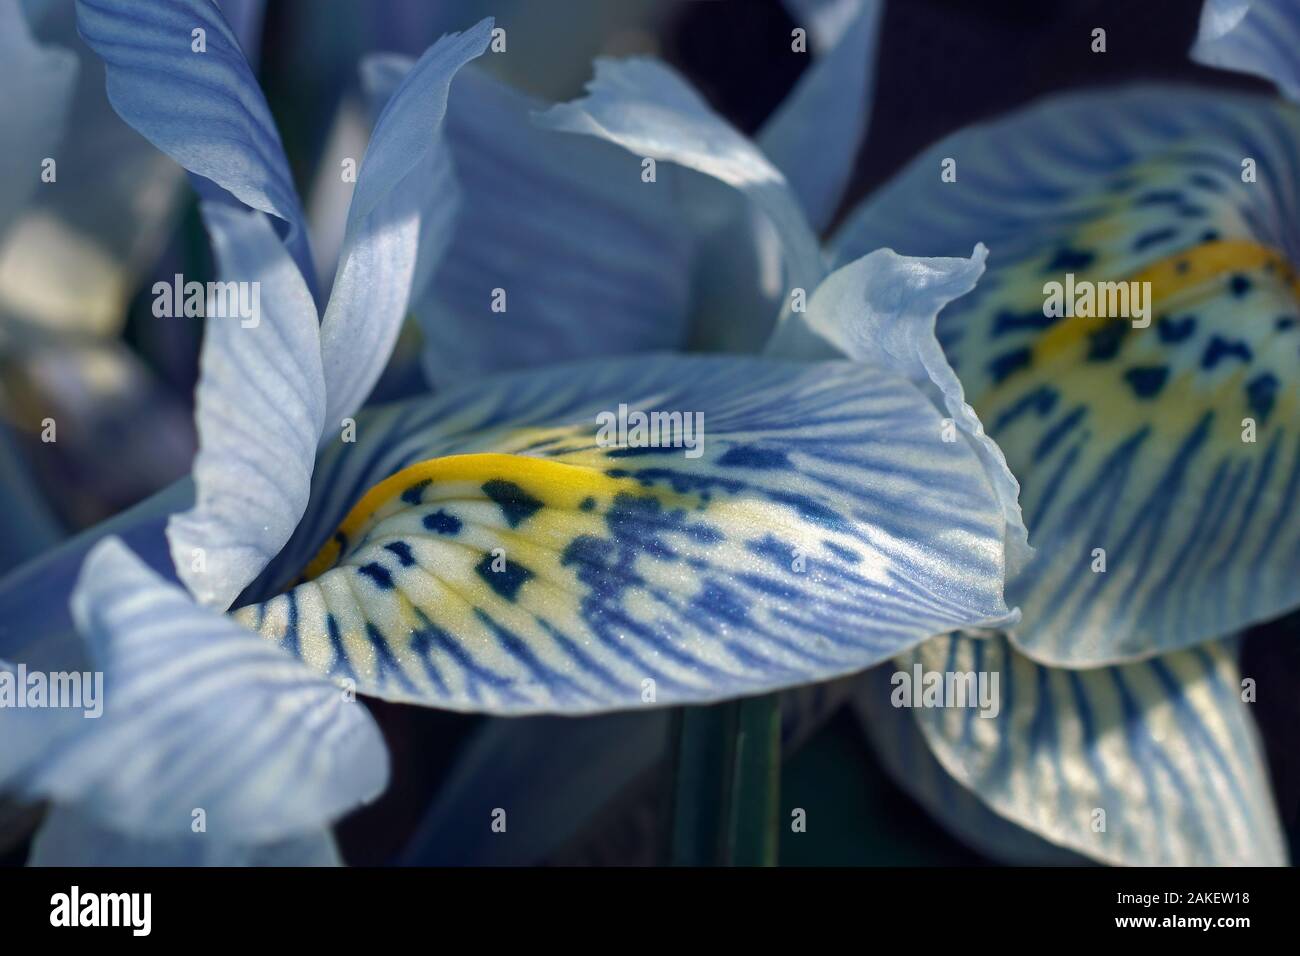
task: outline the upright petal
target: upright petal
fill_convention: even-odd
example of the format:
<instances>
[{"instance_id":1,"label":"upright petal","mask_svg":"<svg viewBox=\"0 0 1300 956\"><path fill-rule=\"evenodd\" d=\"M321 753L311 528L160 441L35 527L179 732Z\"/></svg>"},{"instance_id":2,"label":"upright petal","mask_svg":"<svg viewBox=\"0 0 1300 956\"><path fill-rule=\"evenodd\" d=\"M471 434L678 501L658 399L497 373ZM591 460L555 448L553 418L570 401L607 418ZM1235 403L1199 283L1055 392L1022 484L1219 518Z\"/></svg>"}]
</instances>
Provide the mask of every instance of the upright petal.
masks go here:
<instances>
[{"instance_id":1,"label":"upright petal","mask_svg":"<svg viewBox=\"0 0 1300 956\"><path fill-rule=\"evenodd\" d=\"M869 121L877 41L883 5L879 0L787 0L793 19L810 34L816 58L775 113L767 120L758 136L758 144L785 176L815 231L825 229L830 223L849 178Z\"/></svg>"},{"instance_id":2,"label":"upright petal","mask_svg":"<svg viewBox=\"0 0 1300 956\"><path fill-rule=\"evenodd\" d=\"M585 99L553 107L537 119L544 127L595 136L618 144L639 157L675 163L718 181L738 191L764 215L772 227L783 255L784 277L782 296L788 296L788 290L813 288L825 273L817 239L783 175L754 144L716 115L686 81L665 65L648 59L611 60L597 60L596 72Z\"/></svg>"},{"instance_id":3,"label":"upright petal","mask_svg":"<svg viewBox=\"0 0 1300 956\"><path fill-rule=\"evenodd\" d=\"M911 711L932 751L946 771L1003 817L1057 844L1106 863L1145 865L1276 865L1286 863L1285 844L1271 794L1269 777L1230 647L1216 643L1131 665L1078 671L1041 667L1017 652L1003 636L981 639L953 635L926 643L901 660L893 689L878 685L868 693L896 695L915 688L915 669L950 680L998 678L989 709L979 706L915 706Z\"/></svg>"},{"instance_id":4,"label":"upright petal","mask_svg":"<svg viewBox=\"0 0 1300 956\"><path fill-rule=\"evenodd\" d=\"M339 267L319 332L328 399L325 421L335 428L364 402L384 368L407 312L419 252L424 259L426 273L449 241L456 195L442 129L451 81L460 67L486 50L493 21L486 19L462 34L450 34L433 45L404 77L379 117L361 165L351 205Z\"/></svg>"},{"instance_id":5,"label":"upright petal","mask_svg":"<svg viewBox=\"0 0 1300 956\"><path fill-rule=\"evenodd\" d=\"M0 0L0 128L5 129L6 145L0 155L0 231L5 229L41 180L43 159L53 156L62 137L78 69L77 57L68 49L38 46L31 35L18 0Z\"/></svg>"},{"instance_id":6,"label":"upright petal","mask_svg":"<svg viewBox=\"0 0 1300 956\"><path fill-rule=\"evenodd\" d=\"M1193 59L1206 65L1256 75L1272 81L1289 100L1300 101L1300 32L1300 5L1291 0L1206 0L1202 10L1199 32L1190 54Z\"/></svg>"},{"instance_id":7,"label":"upright petal","mask_svg":"<svg viewBox=\"0 0 1300 956\"><path fill-rule=\"evenodd\" d=\"M282 219L288 226L287 242L310 288L315 282L303 214L274 120L235 35L218 6L210 0L170 0L166 3L143 4L120 0L76 0L80 34L107 66L107 93L114 108L124 120L192 174L211 181L244 204ZM205 199L216 199L213 190L199 186Z\"/></svg>"},{"instance_id":8,"label":"upright petal","mask_svg":"<svg viewBox=\"0 0 1300 956\"><path fill-rule=\"evenodd\" d=\"M448 108L447 133L464 202L448 252L426 294L413 303L427 345L425 365L431 381L438 384L491 371L540 365L553 361L672 348L685 344L690 305L692 235L657 183L642 183L639 161L617 146L595 138L573 136L538 127L529 115L541 105L471 66L457 76Z\"/></svg>"},{"instance_id":9,"label":"upright petal","mask_svg":"<svg viewBox=\"0 0 1300 956\"><path fill-rule=\"evenodd\" d=\"M271 842L311 833L350 809L375 797L387 783L387 757L381 736L365 708L329 682L316 677L274 645L256 638L224 617L194 604L182 590L165 582L141 563L118 539L109 539L91 551L72 601L74 616L105 679L104 715L48 750L26 785L28 792L75 805L99 826L148 839L173 840L189 833L200 810L211 838L231 843Z\"/></svg>"},{"instance_id":10,"label":"upright petal","mask_svg":"<svg viewBox=\"0 0 1300 956\"><path fill-rule=\"evenodd\" d=\"M508 713L583 712L717 699L785 687L852 672L944 629L945 620L1005 621L1002 507L969 445L942 441L940 412L904 377L851 363L800 363L758 359L645 356L567 366L470 383L419 402L388 408L359 423L357 442L333 451L319 468L320 486L298 536L276 562L279 581L305 568L308 580L293 591L238 612L239 620L280 641L322 672L355 677L364 693L458 709ZM645 430L652 411L658 416L653 446Z\"/></svg>"},{"instance_id":11,"label":"upright petal","mask_svg":"<svg viewBox=\"0 0 1300 956\"><path fill-rule=\"evenodd\" d=\"M835 241L838 262L882 246L917 255L962 255L977 240L989 244L988 271L973 292L947 305L939 319L938 336L971 401L1017 477L1035 557L1007 591L1024 615L1011 637L1038 661L1088 667L1146 656L1222 636L1300 605L1300 523L1295 520L1300 484L1300 300L1297 178L1300 174L1300 113L1268 98L1146 87L1054 98L992 124L969 129L940 142L855 214ZM943 159L954 160L955 182L941 179Z\"/></svg>"},{"instance_id":12,"label":"upright petal","mask_svg":"<svg viewBox=\"0 0 1300 956\"><path fill-rule=\"evenodd\" d=\"M315 308L305 282L261 213L209 203L202 209L214 244L222 281L248 289L252 318L211 315L207 321L195 407L200 449L194 464L196 507L170 520L166 532L178 575L200 603L224 610L288 540L304 510L325 410L325 389Z\"/></svg>"}]
</instances>

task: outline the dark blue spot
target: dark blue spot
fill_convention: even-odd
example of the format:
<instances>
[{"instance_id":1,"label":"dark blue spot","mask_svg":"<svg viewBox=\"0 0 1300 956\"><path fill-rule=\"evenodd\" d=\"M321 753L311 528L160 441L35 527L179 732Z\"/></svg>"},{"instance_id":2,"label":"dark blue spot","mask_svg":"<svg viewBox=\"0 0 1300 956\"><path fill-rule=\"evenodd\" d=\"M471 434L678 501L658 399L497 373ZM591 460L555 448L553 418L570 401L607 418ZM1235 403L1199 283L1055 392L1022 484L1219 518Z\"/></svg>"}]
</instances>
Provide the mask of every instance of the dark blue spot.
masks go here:
<instances>
[{"instance_id":1,"label":"dark blue spot","mask_svg":"<svg viewBox=\"0 0 1300 956\"><path fill-rule=\"evenodd\" d=\"M1222 193L1225 187L1222 182L1204 173L1196 173L1189 177L1189 183L1199 188L1216 193Z\"/></svg>"},{"instance_id":2,"label":"dark blue spot","mask_svg":"<svg viewBox=\"0 0 1300 956\"><path fill-rule=\"evenodd\" d=\"M402 493L401 497L402 501L408 504L416 505L422 502L424 490L431 484L431 479L423 479L410 486Z\"/></svg>"},{"instance_id":3,"label":"dark blue spot","mask_svg":"<svg viewBox=\"0 0 1300 956\"><path fill-rule=\"evenodd\" d=\"M1032 351L1028 348L1021 348L1002 354L989 363L988 369L995 383L1000 383L1016 371L1030 366L1032 362Z\"/></svg>"},{"instance_id":4,"label":"dark blue spot","mask_svg":"<svg viewBox=\"0 0 1300 956\"><path fill-rule=\"evenodd\" d=\"M1168 368L1164 366L1148 366L1134 368L1127 371L1124 377L1139 398L1151 398L1157 395L1163 387L1168 377Z\"/></svg>"},{"instance_id":5,"label":"dark blue spot","mask_svg":"<svg viewBox=\"0 0 1300 956\"><path fill-rule=\"evenodd\" d=\"M436 533L446 535L457 535L461 529L462 523L460 519L440 509L436 512L425 516L422 523L425 528Z\"/></svg>"},{"instance_id":6,"label":"dark blue spot","mask_svg":"<svg viewBox=\"0 0 1300 956\"><path fill-rule=\"evenodd\" d=\"M1210 340L1203 355L1201 363L1202 367L1208 370L1213 368L1222 360L1226 358L1238 358L1248 363L1252 360L1252 354L1247 344L1241 341L1228 341L1215 334Z\"/></svg>"},{"instance_id":7,"label":"dark blue spot","mask_svg":"<svg viewBox=\"0 0 1300 956\"><path fill-rule=\"evenodd\" d=\"M396 556L400 564L404 567L409 567L414 565L415 561L409 544L403 541L395 541L384 545L384 548Z\"/></svg>"},{"instance_id":8,"label":"dark blue spot","mask_svg":"<svg viewBox=\"0 0 1300 956\"><path fill-rule=\"evenodd\" d=\"M1156 320L1157 331L1160 341L1169 344L1176 344L1182 342L1192 335L1195 330L1196 324L1196 316L1188 316L1178 319L1174 319L1162 316Z\"/></svg>"},{"instance_id":9,"label":"dark blue spot","mask_svg":"<svg viewBox=\"0 0 1300 956\"><path fill-rule=\"evenodd\" d=\"M1048 264L1044 272L1054 272L1064 270L1085 269L1095 261L1096 256L1092 251L1075 249L1068 247L1063 247L1057 251L1053 258Z\"/></svg>"},{"instance_id":10,"label":"dark blue spot","mask_svg":"<svg viewBox=\"0 0 1300 956\"><path fill-rule=\"evenodd\" d=\"M516 562L504 561L502 570L498 571L493 569L494 556L488 552L478 564L475 569L479 576L500 596L510 601L514 601L520 588L533 576L532 572Z\"/></svg>"},{"instance_id":11,"label":"dark blue spot","mask_svg":"<svg viewBox=\"0 0 1300 956\"><path fill-rule=\"evenodd\" d=\"M1296 326L1297 322L1297 318L1290 316L1279 316L1275 322L1275 327L1277 331L1286 331Z\"/></svg>"},{"instance_id":12,"label":"dark blue spot","mask_svg":"<svg viewBox=\"0 0 1300 956\"><path fill-rule=\"evenodd\" d=\"M774 449L766 449L751 445L747 446L740 445L729 448L718 460L720 466L775 470L789 470L792 466L785 452Z\"/></svg>"},{"instance_id":13,"label":"dark blue spot","mask_svg":"<svg viewBox=\"0 0 1300 956\"><path fill-rule=\"evenodd\" d=\"M1247 383L1246 389L1250 408L1256 413L1261 422L1266 422L1275 404L1277 393L1279 389L1279 380L1271 373L1263 373Z\"/></svg>"},{"instance_id":14,"label":"dark blue spot","mask_svg":"<svg viewBox=\"0 0 1300 956\"><path fill-rule=\"evenodd\" d=\"M1061 316L1050 316L1045 314L1043 309L1039 308L1021 313L1016 313L1005 309L998 312L994 317L992 336L998 336L1011 332L1026 330L1039 330L1047 328L1059 321Z\"/></svg>"},{"instance_id":15,"label":"dark blue spot","mask_svg":"<svg viewBox=\"0 0 1300 956\"><path fill-rule=\"evenodd\" d=\"M644 446L630 446L614 448L606 452L607 457L618 459L660 454L665 454L663 447L646 445Z\"/></svg>"},{"instance_id":16,"label":"dark blue spot","mask_svg":"<svg viewBox=\"0 0 1300 956\"><path fill-rule=\"evenodd\" d=\"M1135 206L1146 206L1166 204L1176 205L1182 203L1183 195L1179 190L1167 189L1169 190L1153 190L1143 194L1134 201Z\"/></svg>"},{"instance_id":17,"label":"dark blue spot","mask_svg":"<svg viewBox=\"0 0 1300 956\"><path fill-rule=\"evenodd\" d=\"M372 562L358 568L358 573L371 579L378 588L385 590L391 590L395 586L388 570L378 563Z\"/></svg>"},{"instance_id":18,"label":"dark blue spot","mask_svg":"<svg viewBox=\"0 0 1300 956\"><path fill-rule=\"evenodd\" d=\"M1128 323L1120 321L1110 321L1095 331L1088 334L1088 349L1087 360L1095 362L1111 360L1119 353L1123 340L1129 329Z\"/></svg>"},{"instance_id":19,"label":"dark blue spot","mask_svg":"<svg viewBox=\"0 0 1300 956\"><path fill-rule=\"evenodd\" d=\"M543 507L543 502L531 496L518 485L503 479L493 479L483 484L482 490L501 510L509 526L514 528L531 517Z\"/></svg>"},{"instance_id":20,"label":"dark blue spot","mask_svg":"<svg viewBox=\"0 0 1300 956\"><path fill-rule=\"evenodd\" d=\"M1252 287L1252 282L1247 276L1240 274L1234 274L1229 281L1229 290L1234 297L1241 298L1248 294Z\"/></svg>"},{"instance_id":21,"label":"dark blue spot","mask_svg":"<svg viewBox=\"0 0 1300 956\"><path fill-rule=\"evenodd\" d=\"M1200 237L1200 241L1205 243L1217 241L1220 237L1218 230L1206 230Z\"/></svg>"},{"instance_id":22,"label":"dark blue spot","mask_svg":"<svg viewBox=\"0 0 1300 956\"><path fill-rule=\"evenodd\" d=\"M1174 238L1177 234L1177 229L1170 227L1164 227L1151 230L1138 236L1133 243L1133 251L1142 251L1150 247L1167 241Z\"/></svg>"},{"instance_id":23,"label":"dark blue spot","mask_svg":"<svg viewBox=\"0 0 1300 956\"><path fill-rule=\"evenodd\" d=\"M586 512L590 512L595 508L596 502L595 497L588 496L583 499L579 506L580 510Z\"/></svg>"},{"instance_id":24,"label":"dark blue spot","mask_svg":"<svg viewBox=\"0 0 1300 956\"><path fill-rule=\"evenodd\" d=\"M1059 393L1051 387L1045 385L1039 387L1018 399L1016 403L1000 414L989 430L990 434L996 434L1017 418L1029 411L1036 411L1040 418L1050 413L1059 399Z\"/></svg>"}]
</instances>

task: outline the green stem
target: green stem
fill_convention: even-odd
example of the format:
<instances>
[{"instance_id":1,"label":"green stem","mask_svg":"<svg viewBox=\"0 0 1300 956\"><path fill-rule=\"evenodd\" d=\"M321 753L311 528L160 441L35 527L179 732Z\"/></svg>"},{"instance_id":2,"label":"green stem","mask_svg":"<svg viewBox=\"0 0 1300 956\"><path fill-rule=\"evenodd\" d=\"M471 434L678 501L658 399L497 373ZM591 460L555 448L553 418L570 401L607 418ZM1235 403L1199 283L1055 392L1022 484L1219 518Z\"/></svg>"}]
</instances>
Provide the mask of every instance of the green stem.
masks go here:
<instances>
[{"instance_id":1,"label":"green stem","mask_svg":"<svg viewBox=\"0 0 1300 956\"><path fill-rule=\"evenodd\" d=\"M777 859L780 751L779 696L774 694L709 706L683 708L678 714L670 861L675 865L774 865Z\"/></svg>"}]
</instances>

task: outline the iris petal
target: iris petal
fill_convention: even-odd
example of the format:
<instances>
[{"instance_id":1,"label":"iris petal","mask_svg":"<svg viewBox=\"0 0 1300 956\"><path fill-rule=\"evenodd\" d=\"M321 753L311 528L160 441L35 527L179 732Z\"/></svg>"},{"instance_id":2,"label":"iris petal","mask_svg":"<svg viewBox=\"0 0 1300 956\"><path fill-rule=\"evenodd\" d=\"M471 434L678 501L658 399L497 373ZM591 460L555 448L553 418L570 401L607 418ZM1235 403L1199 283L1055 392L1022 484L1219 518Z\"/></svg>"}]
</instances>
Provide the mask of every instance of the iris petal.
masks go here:
<instances>
[{"instance_id":1,"label":"iris petal","mask_svg":"<svg viewBox=\"0 0 1300 956\"><path fill-rule=\"evenodd\" d=\"M1206 65L1257 75L1274 82L1286 97L1293 101L1300 100L1300 59L1296 52L1300 47L1300 8L1291 0L1207 0L1203 8L1198 36L1190 52L1193 59Z\"/></svg>"},{"instance_id":2,"label":"iris petal","mask_svg":"<svg viewBox=\"0 0 1300 956\"><path fill-rule=\"evenodd\" d=\"M283 642L319 671L354 677L364 693L466 710L586 712L641 705L651 679L656 703L712 700L823 679L866 667L958 620L1008 621L1002 597L1004 517L970 447L942 441L939 412L912 384L890 373L846 363L805 364L762 360L648 356L507 376L450 390L431 400L389 408L358 424L358 442L328 456L317 471L321 483L299 534L276 563L276 575L306 570L314 578L281 597L240 611L240 620ZM643 447L629 436L602 436L598 413L613 415L621 402L631 410L702 414L706 430L698 458L680 447Z\"/></svg>"},{"instance_id":3,"label":"iris petal","mask_svg":"<svg viewBox=\"0 0 1300 956\"><path fill-rule=\"evenodd\" d=\"M246 205L278 217L288 225L287 243L310 288L315 282L304 218L274 120L236 37L217 5L207 0L180 0L165 4L141 4L120 0L77 0L78 24L82 37L107 65L107 92L114 109L129 124L195 176L211 181ZM205 199L216 199L215 191L196 183ZM203 51L198 51L195 31L202 31Z\"/></svg>"},{"instance_id":4,"label":"iris petal","mask_svg":"<svg viewBox=\"0 0 1300 956\"><path fill-rule=\"evenodd\" d=\"M74 616L105 679L104 715L49 749L25 784L28 792L77 806L101 826L130 835L169 841L189 833L200 809L210 835L232 843L270 842L311 833L349 809L376 796L387 780L387 757L381 736L363 706L346 700L340 688L309 673L300 663L221 616L195 605L183 591L163 581L113 537L91 551L73 598Z\"/></svg>"},{"instance_id":5,"label":"iris petal","mask_svg":"<svg viewBox=\"0 0 1300 956\"><path fill-rule=\"evenodd\" d=\"M167 535L177 572L200 603L224 610L288 540L304 510L325 410L325 390L315 306L300 274L261 213L205 203L204 214L225 282L243 281L247 289L257 289L260 304L251 320L234 315L208 317L202 353L196 416L200 445L193 471L197 493L195 508L170 520Z\"/></svg>"},{"instance_id":6,"label":"iris petal","mask_svg":"<svg viewBox=\"0 0 1300 956\"><path fill-rule=\"evenodd\" d=\"M1277 865L1285 862L1286 852L1260 744L1243 700L1240 677L1230 646L1211 645L1129 665L1078 671L1041 667L1022 655L1002 636L983 639L954 635L930 641L899 661L900 671L911 674L918 663L923 673L999 675L998 712L986 718L976 707L917 707L910 710L935 756L950 775L973 791L997 813L1059 845L1108 863L1151 865ZM893 690L877 682L867 705L873 714L907 716L904 711L883 706Z\"/></svg>"},{"instance_id":7,"label":"iris petal","mask_svg":"<svg viewBox=\"0 0 1300 956\"><path fill-rule=\"evenodd\" d=\"M987 273L973 292L951 303L940 316L938 335L970 399L1016 475L1036 557L1008 586L1008 598L1024 611L1012 639L1042 662L1084 667L1138 658L1222 636L1300 605L1300 524L1294 520L1300 476L1299 376L1300 320L1295 264L1300 261L1297 197L1290 185L1300 173L1300 116L1290 107L1265 99L1162 88L1138 89L1055 98L996 123L963 131L937 145L852 217L835 241L837 261L880 246L923 255L957 254L979 238L991 247ZM1123 283L1123 297L1096 318L1047 314L1050 282L1080 285ZM944 157L957 157L957 181L944 183L938 174ZM1130 303L1131 294L1145 298L1146 318Z\"/></svg>"}]
</instances>

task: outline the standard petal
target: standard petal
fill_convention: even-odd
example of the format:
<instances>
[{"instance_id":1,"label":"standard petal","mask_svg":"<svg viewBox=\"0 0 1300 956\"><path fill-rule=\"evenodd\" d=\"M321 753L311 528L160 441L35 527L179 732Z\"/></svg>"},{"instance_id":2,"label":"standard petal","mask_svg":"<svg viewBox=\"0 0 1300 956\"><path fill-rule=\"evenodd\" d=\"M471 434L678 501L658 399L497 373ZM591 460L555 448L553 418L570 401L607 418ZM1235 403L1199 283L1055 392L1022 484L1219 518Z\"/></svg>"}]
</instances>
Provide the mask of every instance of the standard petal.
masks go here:
<instances>
[{"instance_id":1,"label":"standard petal","mask_svg":"<svg viewBox=\"0 0 1300 956\"><path fill-rule=\"evenodd\" d=\"M358 174L338 269L319 333L329 401L325 420L334 428L361 406L382 372L407 312L419 251L426 274L449 240L457 196L442 129L451 81L460 67L486 50L493 21L487 19L461 34L450 34L433 45L407 73L380 114Z\"/></svg>"},{"instance_id":2,"label":"standard petal","mask_svg":"<svg viewBox=\"0 0 1300 956\"><path fill-rule=\"evenodd\" d=\"M54 805L48 812L33 840L27 866L82 867L154 867L233 866L314 867L342 865L337 846L329 830L319 830L305 835L271 843L241 844L223 841L216 834L191 832L171 840L160 841L128 836L97 824L93 816L79 808Z\"/></svg>"},{"instance_id":3,"label":"standard petal","mask_svg":"<svg viewBox=\"0 0 1300 956\"><path fill-rule=\"evenodd\" d=\"M787 0L791 15L797 24L808 31L816 58L775 113L767 120L757 138L760 147L785 176L814 229L820 231L829 225L851 174L857 152L867 129L873 87L876 47L883 4L877 0Z\"/></svg>"},{"instance_id":4,"label":"standard petal","mask_svg":"<svg viewBox=\"0 0 1300 956\"><path fill-rule=\"evenodd\" d=\"M168 522L167 535L178 574L200 603L224 610L289 539L306 505L317 446L324 419L325 393L315 308L305 282L261 213L208 203L202 208L217 256L223 283L239 286L251 305L252 318L212 315L207 318L195 412L200 445L194 466L196 506Z\"/></svg>"},{"instance_id":5,"label":"standard petal","mask_svg":"<svg viewBox=\"0 0 1300 956\"><path fill-rule=\"evenodd\" d=\"M1024 612L1012 638L1039 661L1077 666L1113 663L1198 644L1300 605L1300 523L1295 520L1300 482L1300 307L1294 263L1300 261L1300 208L1293 185L1300 174L1300 116L1292 107L1264 98L1149 87L1054 98L991 125L966 130L936 145L853 216L835 242L841 263L881 246L916 255L962 255L978 240L989 244L988 270L975 290L944 308L937 333L969 399L1021 484L1021 501L1036 556L1008 588L1008 600ZM1065 317L1050 301L1088 302L1070 288L1104 295L1107 315ZM944 158L955 159L956 182L940 179Z\"/></svg>"},{"instance_id":6,"label":"standard petal","mask_svg":"<svg viewBox=\"0 0 1300 956\"><path fill-rule=\"evenodd\" d=\"M1102 862L1138 865L1278 865L1286 862L1285 843L1272 799L1269 776L1230 646L1214 644L1128 665L1080 671L1041 667L1017 652L1005 637L975 638L953 635L928 642L898 661L899 676L864 687L867 711L888 723L891 700L914 693L917 665L923 674L966 675L998 680L990 710L969 706L913 707L910 713L943 769L998 814L1056 844ZM956 802L930 809L960 831L960 821L946 819Z\"/></svg>"},{"instance_id":7,"label":"standard petal","mask_svg":"<svg viewBox=\"0 0 1300 956\"><path fill-rule=\"evenodd\" d=\"M36 44L29 30L18 0L0 0L0 128L5 129L6 145L0 157L0 233L4 231L42 178L42 162L48 157L54 157L64 131L78 69L78 60L71 51L57 47L44 47Z\"/></svg>"},{"instance_id":8,"label":"standard petal","mask_svg":"<svg viewBox=\"0 0 1300 956\"><path fill-rule=\"evenodd\" d=\"M685 344L690 299L692 236L656 183L642 183L639 161L621 148L595 138L573 136L537 127L529 115L541 105L473 67L458 74L449 103L446 131L463 197L462 211L446 257L437 270L433 286L413 304L426 340L426 371L435 385L495 370L541 365L552 361L671 348Z\"/></svg>"},{"instance_id":9,"label":"standard petal","mask_svg":"<svg viewBox=\"0 0 1300 956\"><path fill-rule=\"evenodd\" d=\"M971 447L942 441L940 412L906 379L851 363L801 363L759 359L645 356L498 377L379 412L358 425L358 442L334 449L317 471L321 481L299 536L276 561L279 586L304 568L310 580L289 593L239 612L238 619L285 644L319 671L355 677L365 693L458 709L509 713L594 711L725 698L819 680L857 670L945 628L944 620L1009 620L1002 598L1004 516ZM649 448L614 427L622 403L632 412L680 413L675 425Z\"/></svg>"},{"instance_id":10,"label":"standard petal","mask_svg":"<svg viewBox=\"0 0 1300 956\"><path fill-rule=\"evenodd\" d=\"M599 59L585 99L558 105L537 117L539 123L547 128L594 136L618 144L638 157L675 163L728 185L748 199L769 221L783 255L784 290L813 289L825 271L817 239L783 175L754 144L715 114L687 82L666 65L647 59L610 60Z\"/></svg>"},{"instance_id":11,"label":"standard petal","mask_svg":"<svg viewBox=\"0 0 1300 956\"><path fill-rule=\"evenodd\" d=\"M102 827L150 839L171 840L190 833L200 810L211 838L232 843L269 842L309 834L358 805L374 798L386 784L388 765L383 740L365 708L332 683L316 677L280 649L192 602L184 592L155 575L115 537L92 550L73 598L73 614L105 679L104 715L50 749L25 784L29 793L76 805Z\"/></svg>"},{"instance_id":12,"label":"standard petal","mask_svg":"<svg viewBox=\"0 0 1300 956\"><path fill-rule=\"evenodd\" d=\"M174 0L159 4L141 4L123 0L77 0L78 26L83 39L105 61L109 101L124 120L192 174L209 180L248 206L276 216L288 225L287 243L310 288L315 281L302 211L274 120L235 35L217 5L209 0ZM215 199L215 192L197 183L205 199Z\"/></svg>"},{"instance_id":13,"label":"standard petal","mask_svg":"<svg viewBox=\"0 0 1300 956\"><path fill-rule=\"evenodd\" d=\"M1273 82L1288 99L1300 102L1300 6L1293 0L1206 0L1202 12L1198 36L1190 52L1193 59L1206 65L1260 76Z\"/></svg>"}]
</instances>

